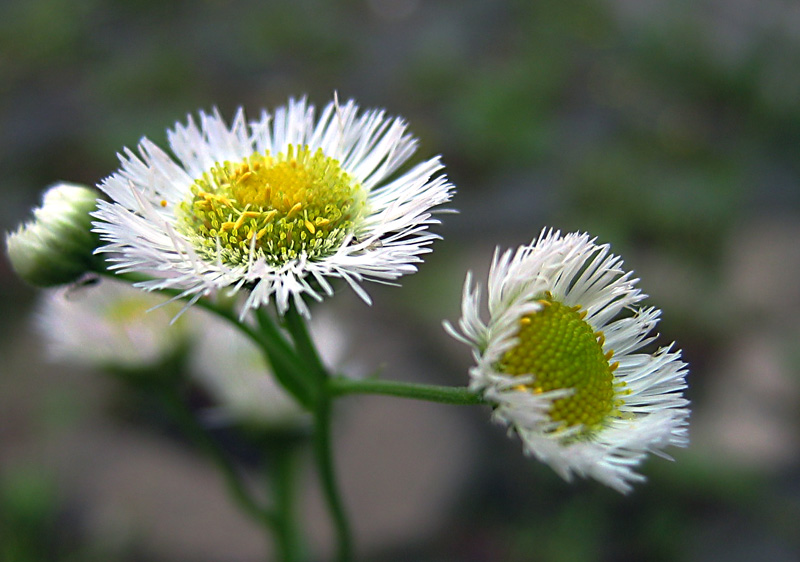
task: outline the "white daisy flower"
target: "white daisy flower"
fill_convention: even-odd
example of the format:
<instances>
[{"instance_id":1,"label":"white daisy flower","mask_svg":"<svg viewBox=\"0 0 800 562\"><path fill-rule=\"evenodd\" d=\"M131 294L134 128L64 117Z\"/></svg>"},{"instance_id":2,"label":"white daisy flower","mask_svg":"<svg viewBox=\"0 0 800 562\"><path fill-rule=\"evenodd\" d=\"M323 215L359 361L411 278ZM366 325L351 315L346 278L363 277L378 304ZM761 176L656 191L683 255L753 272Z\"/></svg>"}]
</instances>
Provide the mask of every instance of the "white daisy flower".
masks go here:
<instances>
[{"instance_id":1,"label":"white daisy flower","mask_svg":"<svg viewBox=\"0 0 800 562\"><path fill-rule=\"evenodd\" d=\"M180 310L178 302L166 304L163 295L147 294L119 281L103 280L99 285L73 286L44 292L35 315L37 326L47 342L48 353L53 360L64 360L83 365L130 369L145 369L154 367L183 350L194 336L194 322L187 315L171 323Z\"/></svg>"},{"instance_id":2,"label":"white daisy flower","mask_svg":"<svg viewBox=\"0 0 800 562\"><path fill-rule=\"evenodd\" d=\"M282 314L292 301L305 316L310 315L303 296L319 300L334 293L328 278L343 278L366 302L370 301L360 282L367 280L388 282L413 272L436 235L427 232L429 225L438 223L430 209L450 200L453 189L444 176L433 177L442 167L438 157L419 163L399 175L395 174L414 152L418 141L408 133L403 119L387 117L382 109L362 112L352 100L341 106L332 100L316 118L314 106L301 99L249 123L240 109L229 127L217 111L175 126L167 135L174 159L146 138L141 141L138 155L127 149L120 155L121 169L99 185L112 201L99 203L94 227L106 244L97 251L110 253L109 261L117 272L142 272L153 278L138 285L149 290L174 288L195 300L223 288L251 290L241 312L261 306L274 298Z\"/></svg>"},{"instance_id":3,"label":"white daisy flower","mask_svg":"<svg viewBox=\"0 0 800 562\"><path fill-rule=\"evenodd\" d=\"M470 369L470 386L494 406L494 418L516 432L522 439L525 452L548 464L568 482L574 474L593 478L621 492L629 492L632 483L645 478L633 471L650 451L663 457L665 446L688 446L688 402L683 396L687 368L671 345L648 354L641 349L657 337L651 334L659 319L660 310L635 306L646 296L637 289L631 272L624 272L621 259L610 253L609 245L598 245L587 234L573 233L565 236L546 230L531 245L495 254L488 278L488 323L480 319L481 291L467 274L458 331L446 323L449 333L472 347L476 365Z\"/></svg>"}]
</instances>

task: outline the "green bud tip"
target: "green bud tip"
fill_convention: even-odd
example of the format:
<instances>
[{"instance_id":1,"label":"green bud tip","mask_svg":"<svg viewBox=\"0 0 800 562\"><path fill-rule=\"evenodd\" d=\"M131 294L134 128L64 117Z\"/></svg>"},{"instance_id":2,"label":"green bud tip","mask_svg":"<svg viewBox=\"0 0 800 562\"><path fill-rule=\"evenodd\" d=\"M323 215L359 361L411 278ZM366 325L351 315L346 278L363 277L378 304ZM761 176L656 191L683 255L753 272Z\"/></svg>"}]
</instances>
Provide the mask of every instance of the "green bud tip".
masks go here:
<instances>
[{"instance_id":1,"label":"green bud tip","mask_svg":"<svg viewBox=\"0 0 800 562\"><path fill-rule=\"evenodd\" d=\"M7 252L13 269L24 280L34 286L48 287L66 284L76 280L90 269L93 253L98 244L97 238L91 231L92 218L89 214L96 209L97 194L93 189L79 185L60 183L52 186L44 193L42 205L34 210L34 219L20 226L16 231L6 235Z\"/></svg>"}]
</instances>

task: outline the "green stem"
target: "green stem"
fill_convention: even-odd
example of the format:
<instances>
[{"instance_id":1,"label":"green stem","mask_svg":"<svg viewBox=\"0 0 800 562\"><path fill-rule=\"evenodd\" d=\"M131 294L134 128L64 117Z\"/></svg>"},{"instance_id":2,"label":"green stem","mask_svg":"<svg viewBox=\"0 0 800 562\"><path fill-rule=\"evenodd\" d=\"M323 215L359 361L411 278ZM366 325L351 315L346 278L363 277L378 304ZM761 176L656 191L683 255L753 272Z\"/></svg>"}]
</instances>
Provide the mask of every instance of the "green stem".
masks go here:
<instances>
[{"instance_id":1,"label":"green stem","mask_svg":"<svg viewBox=\"0 0 800 562\"><path fill-rule=\"evenodd\" d=\"M291 335L300 358L305 360L318 384L322 384L329 375L320 357L316 347L309 334L305 320L294 305L291 305L285 315L285 321L287 329Z\"/></svg>"},{"instance_id":2,"label":"green stem","mask_svg":"<svg viewBox=\"0 0 800 562\"><path fill-rule=\"evenodd\" d=\"M281 384L302 404L308 408L312 405L316 389L297 353L277 327L267 311L263 308L257 308L255 313L262 336L260 346L268 358L273 368L273 372Z\"/></svg>"},{"instance_id":3,"label":"green stem","mask_svg":"<svg viewBox=\"0 0 800 562\"><path fill-rule=\"evenodd\" d=\"M475 405L486 404L481 396L465 387L454 387L372 379L352 379L344 377L337 377L329 379L328 388L332 397L353 394L375 394L423 400L447 404L464 405Z\"/></svg>"},{"instance_id":4,"label":"green stem","mask_svg":"<svg viewBox=\"0 0 800 562\"><path fill-rule=\"evenodd\" d=\"M296 562L302 559L302 555L298 533L295 525L294 500L296 467L295 463L299 444L290 438L276 442L270 442L267 452L267 468L270 472L275 501L275 508L276 522L275 529L276 549L280 560L284 562Z\"/></svg>"},{"instance_id":5,"label":"green stem","mask_svg":"<svg viewBox=\"0 0 800 562\"><path fill-rule=\"evenodd\" d=\"M250 517L272 532L277 522L275 514L257 504L247 489L234 466L230 463L225 454L217 444L208 434L188 408L175 387L171 385L157 385L158 394L164 405L184 432L206 456L212 460L222 474L230 494L239 507Z\"/></svg>"},{"instance_id":6,"label":"green stem","mask_svg":"<svg viewBox=\"0 0 800 562\"><path fill-rule=\"evenodd\" d=\"M255 311L257 326L242 322L231 307L201 297L196 304L227 321L251 339L262 351L271 364L273 372L283 386L307 407L319 406L316 416L320 430L315 449L318 457L323 486L340 539L340 561L351 560L350 533L336 486L330 444L330 404L324 381L328 376L320 360L303 320L292 306L286 326L294 341L294 347L264 309L260 308ZM252 497L237 472L224 453L199 423L183 401L177 388L171 384L157 384L158 395L184 431L208 457L212 459L222 473L231 496L244 512L257 521L273 535L277 552L284 562L296 562L303 557L294 520L294 460L296 444L288 442L274 443L270 451L273 455L272 477L275 497L274 511L261 507ZM132 283L144 280L142 276L134 274L117 275L104 269L97 272L103 275L123 279ZM175 297L181 294L179 290L169 289L160 292Z\"/></svg>"},{"instance_id":7,"label":"green stem","mask_svg":"<svg viewBox=\"0 0 800 562\"><path fill-rule=\"evenodd\" d=\"M273 345L266 342L259 331L247 324L240 321L234 310L230 307L221 306L207 298L200 298L196 303L196 305L227 321L239 329L259 346L263 349L266 345ZM151 278L140 274L132 273L116 273L103 268L97 268L94 273L113 279L124 281L133 284L151 279ZM161 289L157 292L172 297L180 295L182 291L178 289ZM276 349L274 350L279 354L283 354L289 348L284 339L283 345L279 342L275 342Z\"/></svg>"},{"instance_id":8,"label":"green stem","mask_svg":"<svg viewBox=\"0 0 800 562\"><path fill-rule=\"evenodd\" d=\"M200 307L230 323L252 340L264 353L272 367L275 375L283 386L302 404L308 408L311 404L313 392L311 387L306 381L307 377L303 368L298 364L297 354L266 312L260 308L255 311L259 329L241 321L234 310L229 306L224 306L205 298L200 298L196 304ZM95 272L107 277L134 283L150 279L145 276L133 273L119 274L103 269L99 269ZM177 289L163 289L158 292L174 297L180 295L181 291Z\"/></svg>"},{"instance_id":9,"label":"green stem","mask_svg":"<svg viewBox=\"0 0 800 562\"><path fill-rule=\"evenodd\" d=\"M318 401L315 416L314 449L323 490L323 494L326 502L335 528L337 540L337 552L336 561L341 562L350 562L353 558L353 543L350 527L339 492L336 480L331 441L331 403L327 398Z\"/></svg>"}]
</instances>

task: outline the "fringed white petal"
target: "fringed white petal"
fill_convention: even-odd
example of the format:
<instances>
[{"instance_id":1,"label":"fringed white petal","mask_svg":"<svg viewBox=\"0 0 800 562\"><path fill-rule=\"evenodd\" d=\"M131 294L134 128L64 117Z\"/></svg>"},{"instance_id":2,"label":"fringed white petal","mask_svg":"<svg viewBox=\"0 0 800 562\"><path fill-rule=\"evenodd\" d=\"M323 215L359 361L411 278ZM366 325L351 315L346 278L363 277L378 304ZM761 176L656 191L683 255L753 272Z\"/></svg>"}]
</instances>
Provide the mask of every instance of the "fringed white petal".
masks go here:
<instances>
[{"instance_id":1,"label":"fringed white petal","mask_svg":"<svg viewBox=\"0 0 800 562\"><path fill-rule=\"evenodd\" d=\"M649 453L669 458L662 450L669 446L686 446L688 442L688 402L683 396L687 371L679 352L667 347L650 354L637 352L656 338L652 333L660 318L660 310L653 308L638 309L634 306L646 297L635 286L638 280L622 269L622 260L610 253L609 245L599 245L586 234L574 233L562 236L559 231L543 230L537 240L516 250L496 251L491 264L487 285L489 322L481 320L481 288L467 274L462 299L462 313L457 329L446 322L447 332L472 347L476 365L470 369L470 388L481 392L485 400L494 405L494 419L507 426L522 439L524 452L548 464L568 482L574 475L593 478L623 493L630 492L632 484L645 479L634 470ZM537 377L535 373L523 376L509 375L499 371L499 363L506 353L516 345L520 319L541 309L538 300L549 294L555 300L587 312L583 320L604 337L603 353L613 352L613 361L618 362L614 375L620 401L619 416L612 416L588 437L580 434L581 426L560 427L549 418L549 411L554 401L572 393L567 388L538 394L520 388Z\"/></svg>"},{"instance_id":2,"label":"fringed white petal","mask_svg":"<svg viewBox=\"0 0 800 562\"><path fill-rule=\"evenodd\" d=\"M137 154L127 148L120 156L121 168L99 185L112 201L101 204L95 215L94 229L104 243L98 251L107 254L112 267L119 272L141 272L155 278L141 284L148 289L179 289L187 295L209 295L221 289L249 290L242 313L274 301L281 314L293 303L307 316L310 311L302 298L317 300L332 294L329 278L342 278L365 302L370 302L362 281L389 282L414 272L437 235L428 232L428 227L439 223L432 215L432 209L450 200L454 188L443 175L435 176L443 167L437 157L420 163L397 177L391 175L411 157L417 144L401 118L389 118L381 109L362 112L352 99L341 106L336 99L325 106L315 119L315 108L303 98L289 103L249 124L242 109L237 112L229 126L216 109L178 124L166 135L175 160L146 138L141 141ZM178 207L190 197L193 183L219 163L240 161L257 152L277 155L292 145L307 148L337 160L343 171L358 182L365 193L366 214L358 219L354 229L332 253L310 259L305 254L278 265L270 265L262 258L252 258L245 264L226 264L219 249L214 260L200 254L190 237L178 229Z\"/></svg>"}]
</instances>

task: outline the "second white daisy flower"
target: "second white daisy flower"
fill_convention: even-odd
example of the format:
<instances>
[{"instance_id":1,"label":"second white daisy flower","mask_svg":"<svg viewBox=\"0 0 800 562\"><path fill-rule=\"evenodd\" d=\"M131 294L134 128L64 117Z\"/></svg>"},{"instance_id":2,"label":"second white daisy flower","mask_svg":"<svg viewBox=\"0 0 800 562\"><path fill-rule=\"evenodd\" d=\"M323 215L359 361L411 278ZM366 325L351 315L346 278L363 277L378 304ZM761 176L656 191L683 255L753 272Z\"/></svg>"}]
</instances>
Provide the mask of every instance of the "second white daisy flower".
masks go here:
<instances>
[{"instance_id":1,"label":"second white daisy flower","mask_svg":"<svg viewBox=\"0 0 800 562\"><path fill-rule=\"evenodd\" d=\"M304 296L319 300L333 291L328 278L343 278L367 303L370 299L360 284L364 280L390 281L413 272L436 235L428 232L428 226L437 222L430 209L450 200L453 189L444 176L433 177L443 167L437 157L418 164L399 175L394 174L414 153L417 143L400 118L388 118L382 110L360 111L352 100L341 106L332 100L316 118L314 107L301 99L249 123L240 109L229 127L218 113L199 113L199 124L192 118L168 132L169 145L177 161L146 138L140 142L138 155L126 149L120 158L122 168L99 186L113 201L99 203L94 229L105 243L98 251L109 253L110 267L119 272L141 272L155 278L139 284L147 290L173 288L196 299L226 287L250 289L242 313L274 300L282 314L292 303L308 317Z\"/></svg>"},{"instance_id":2,"label":"second white daisy flower","mask_svg":"<svg viewBox=\"0 0 800 562\"><path fill-rule=\"evenodd\" d=\"M470 386L494 406L494 417L520 435L526 452L547 463L568 481L575 474L592 477L620 491L629 492L632 482L644 479L634 470L649 452L659 454L667 446L687 446L688 401L681 395L685 385L686 366L680 359L680 352L667 347L648 354L641 349L656 338L651 335L660 315L659 309L635 307L645 296L635 287L636 279L622 269L622 260L610 253L609 245L597 245L588 235L576 233L561 236L559 232L546 231L529 245L495 255L488 278L488 323L481 320L481 292L467 276L458 331L446 324L449 333L472 346L476 364L470 371Z\"/></svg>"}]
</instances>

